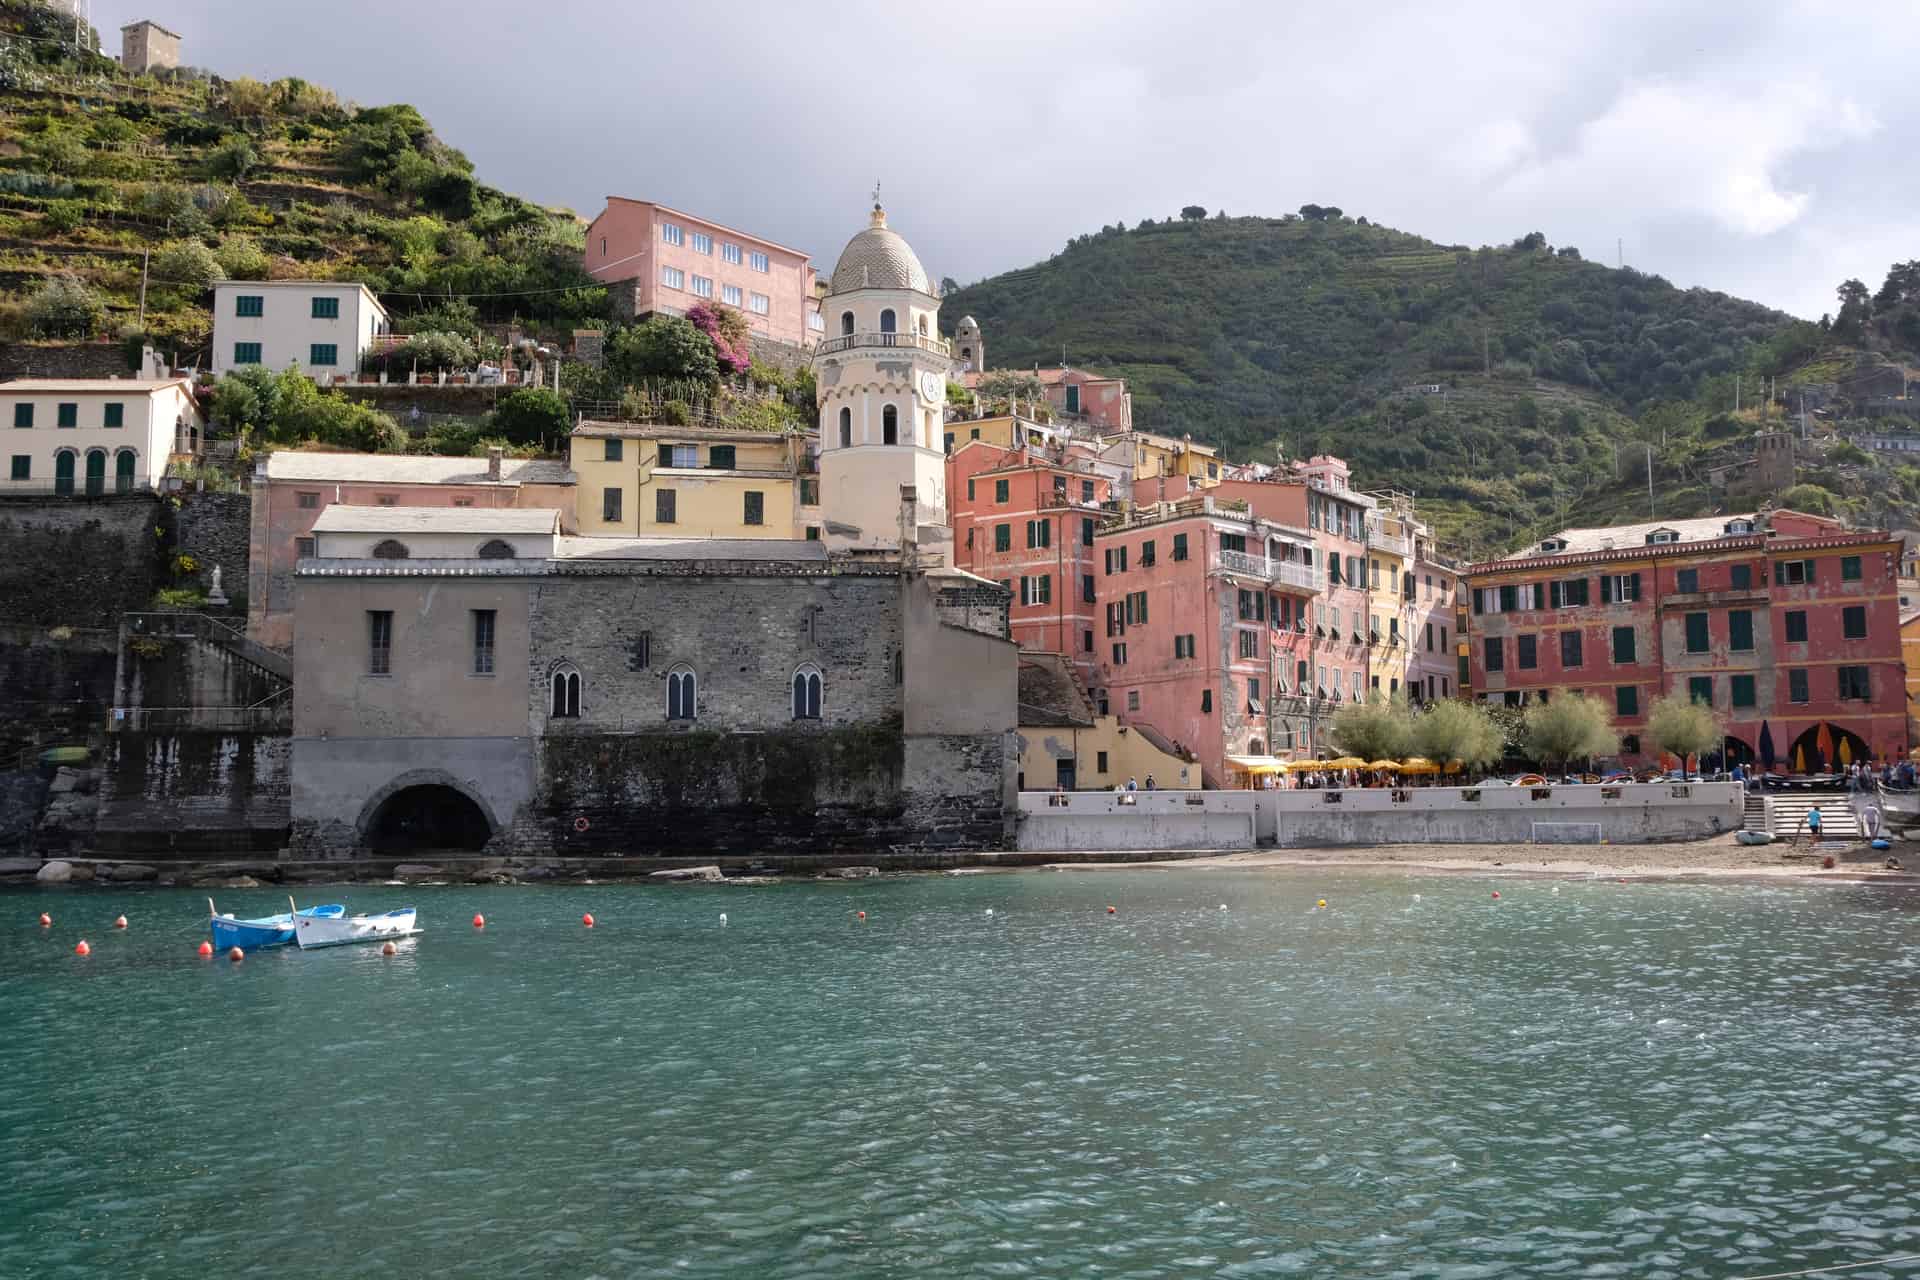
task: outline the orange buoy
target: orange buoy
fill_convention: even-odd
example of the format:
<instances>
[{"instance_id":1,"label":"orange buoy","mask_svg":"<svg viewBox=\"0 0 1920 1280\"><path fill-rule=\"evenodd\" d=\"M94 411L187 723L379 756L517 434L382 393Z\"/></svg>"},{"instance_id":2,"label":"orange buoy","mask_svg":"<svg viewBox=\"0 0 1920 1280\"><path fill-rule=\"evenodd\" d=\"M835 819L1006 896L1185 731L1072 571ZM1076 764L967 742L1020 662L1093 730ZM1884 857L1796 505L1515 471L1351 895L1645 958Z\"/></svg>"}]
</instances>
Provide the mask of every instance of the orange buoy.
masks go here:
<instances>
[{"instance_id":1,"label":"orange buoy","mask_svg":"<svg viewBox=\"0 0 1920 1280\"><path fill-rule=\"evenodd\" d=\"M1107 908L1107 914L1112 915L1117 914L1117 908L1110 904Z\"/></svg>"},{"instance_id":2,"label":"orange buoy","mask_svg":"<svg viewBox=\"0 0 1920 1280\"><path fill-rule=\"evenodd\" d=\"M50 915L44 912L39 915L39 925L44 928L50 927L52 923L52 919Z\"/></svg>"},{"instance_id":3,"label":"orange buoy","mask_svg":"<svg viewBox=\"0 0 1920 1280\"><path fill-rule=\"evenodd\" d=\"M590 913L583 914L582 920L583 926L590 929L595 926L595 917Z\"/></svg>"},{"instance_id":4,"label":"orange buoy","mask_svg":"<svg viewBox=\"0 0 1920 1280\"><path fill-rule=\"evenodd\" d=\"M228 959L233 963L240 963L244 958L244 952L242 948L236 945L230 948L228 955Z\"/></svg>"},{"instance_id":5,"label":"orange buoy","mask_svg":"<svg viewBox=\"0 0 1920 1280\"><path fill-rule=\"evenodd\" d=\"M208 958L212 956L213 952L213 948L211 942L207 940L202 940L197 949L197 954L203 958Z\"/></svg>"},{"instance_id":6,"label":"orange buoy","mask_svg":"<svg viewBox=\"0 0 1920 1280\"><path fill-rule=\"evenodd\" d=\"M473 918L472 924L475 929L483 929L485 926L485 920L484 916L480 914L476 914Z\"/></svg>"},{"instance_id":7,"label":"orange buoy","mask_svg":"<svg viewBox=\"0 0 1920 1280\"><path fill-rule=\"evenodd\" d=\"M864 921L867 917L867 913L863 910L857 912L857 916L859 920Z\"/></svg>"},{"instance_id":8,"label":"orange buoy","mask_svg":"<svg viewBox=\"0 0 1920 1280\"><path fill-rule=\"evenodd\" d=\"M84 957L90 955L91 948L85 939L81 939L75 947L75 954Z\"/></svg>"},{"instance_id":9,"label":"orange buoy","mask_svg":"<svg viewBox=\"0 0 1920 1280\"><path fill-rule=\"evenodd\" d=\"M1821 864L1823 869L1833 869L1836 864L1834 856L1828 853L1823 859Z\"/></svg>"},{"instance_id":10,"label":"orange buoy","mask_svg":"<svg viewBox=\"0 0 1920 1280\"><path fill-rule=\"evenodd\" d=\"M113 927L117 929L123 930L128 927L128 922L126 916L122 915L116 918Z\"/></svg>"},{"instance_id":11,"label":"orange buoy","mask_svg":"<svg viewBox=\"0 0 1920 1280\"><path fill-rule=\"evenodd\" d=\"M397 948L394 942L389 940L383 944L381 955L388 957L393 956L397 954Z\"/></svg>"}]
</instances>

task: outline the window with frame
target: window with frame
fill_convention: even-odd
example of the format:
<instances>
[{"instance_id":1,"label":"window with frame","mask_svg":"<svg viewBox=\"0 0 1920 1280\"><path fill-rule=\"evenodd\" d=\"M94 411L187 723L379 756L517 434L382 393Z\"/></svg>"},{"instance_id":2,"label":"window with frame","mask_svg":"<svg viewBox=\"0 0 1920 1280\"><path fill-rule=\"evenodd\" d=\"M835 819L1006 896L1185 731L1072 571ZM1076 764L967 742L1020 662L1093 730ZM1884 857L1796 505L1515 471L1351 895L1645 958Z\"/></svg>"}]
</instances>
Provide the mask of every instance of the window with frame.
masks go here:
<instances>
[{"instance_id":1,"label":"window with frame","mask_svg":"<svg viewBox=\"0 0 1920 1280\"><path fill-rule=\"evenodd\" d=\"M850 408L843 407L840 411L839 420L839 441L840 447L845 448L851 447L851 413ZM972 497L972 481L969 479L969 499Z\"/></svg>"},{"instance_id":2,"label":"window with frame","mask_svg":"<svg viewBox=\"0 0 1920 1280\"><path fill-rule=\"evenodd\" d=\"M1756 680L1753 674L1733 674L1729 680L1730 705L1735 708L1750 708L1756 705Z\"/></svg>"},{"instance_id":3,"label":"window with frame","mask_svg":"<svg viewBox=\"0 0 1920 1280\"><path fill-rule=\"evenodd\" d=\"M1689 677L1687 684L1689 701L1710 706L1713 704L1713 678L1709 676Z\"/></svg>"},{"instance_id":4,"label":"window with frame","mask_svg":"<svg viewBox=\"0 0 1920 1280\"><path fill-rule=\"evenodd\" d=\"M1095 501L1095 486L1093 481L1083 479L1080 483L1080 501L1084 504L1089 504Z\"/></svg>"},{"instance_id":5,"label":"window with frame","mask_svg":"<svg viewBox=\"0 0 1920 1280\"><path fill-rule=\"evenodd\" d=\"M235 295L235 316L242 318L261 318L264 314L264 295Z\"/></svg>"},{"instance_id":6,"label":"window with frame","mask_svg":"<svg viewBox=\"0 0 1920 1280\"><path fill-rule=\"evenodd\" d=\"M1870 688L1869 667L1862 665L1837 666L1838 699L1845 701L1868 701L1871 696Z\"/></svg>"},{"instance_id":7,"label":"window with frame","mask_svg":"<svg viewBox=\"0 0 1920 1280\"><path fill-rule=\"evenodd\" d=\"M1115 642L1111 647L1113 665L1125 665L1127 658L1127 646L1125 642Z\"/></svg>"},{"instance_id":8,"label":"window with frame","mask_svg":"<svg viewBox=\"0 0 1920 1280\"><path fill-rule=\"evenodd\" d=\"M1127 549L1123 546L1109 546L1105 551L1105 571L1108 576L1126 571Z\"/></svg>"},{"instance_id":9,"label":"window with frame","mask_svg":"<svg viewBox=\"0 0 1920 1280\"><path fill-rule=\"evenodd\" d=\"M309 365L320 367L333 367L338 365L338 346L334 343L312 343L310 347Z\"/></svg>"},{"instance_id":10,"label":"window with frame","mask_svg":"<svg viewBox=\"0 0 1920 1280\"><path fill-rule=\"evenodd\" d=\"M740 245L729 242L722 242L722 260L730 264L739 265L742 261L742 249Z\"/></svg>"},{"instance_id":11,"label":"window with frame","mask_svg":"<svg viewBox=\"0 0 1920 1280\"><path fill-rule=\"evenodd\" d=\"M1559 632L1560 662L1563 669L1576 669L1583 666L1583 632L1569 629Z\"/></svg>"},{"instance_id":12,"label":"window with frame","mask_svg":"<svg viewBox=\"0 0 1920 1280\"><path fill-rule=\"evenodd\" d=\"M709 234L696 231L691 233L691 251L711 256L713 240Z\"/></svg>"},{"instance_id":13,"label":"window with frame","mask_svg":"<svg viewBox=\"0 0 1920 1280\"><path fill-rule=\"evenodd\" d=\"M1201 692L1201 705L1200 709L1202 714L1210 714L1212 710L1212 688L1203 688Z\"/></svg>"},{"instance_id":14,"label":"window with frame","mask_svg":"<svg viewBox=\"0 0 1920 1280\"><path fill-rule=\"evenodd\" d=\"M613 462L623 461L623 440L610 438L604 441L604 447L603 460Z\"/></svg>"},{"instance_id":15,"label":"window with frame","mask_svg":"<svg viewBox=\"0 0 1920 1280\"><path fill-rule=\"evenodd\" d=\"M1847 606L1842 609L1843 639L1862 639L1868 637L1866 606Z\"/></svg>"},{"instance_id":16,"label":"window with frame","mask_svg":"<svg viewBox=\"0 0 1920 1280\"><path fill-rule=\"evenodd\" d=\"M750 526L759 526L764 524L764 493L760 491L746 491L743 496L743 524Z\"/></svg>"},{"instance_id":17,"label":"window with frame","mask_svg":"<svg viewBox=\"0 0 1920 1280\"><path fill-rule=\"evenodd\" d=\"M1754 649L1754 636L1753 615L1750 610L1730 610L1728 614L1729 638L1729 651L1750 651Z\"/></svg>"},{"instance_id":18,"label":"window with frame","mask_svg":"<svg viewBox=\"0 0 1920 1280\"><path fill-rule=\"evenodd\" d=\"M677 521L677 491L670 488L656 489L656 501L655 524L671 524Z\"/></svg>"},{"instance_id":19,"label":"window with frame","mask_svg":"<svg viewBox=\"0 0 1920 1280\"><path fill-rule=\"evenodd\" d=\"M754 292L749 295L748 309L755 314L766 315L770 313L770 295Z\"/></svg>"},{"instance_id":20,"label":"window with frame","mask_svg":"<svg viewBox=\"0 0 1920 1280\"><path fill-rule=\"evenodd\" d=\"M1145 590L1128 593L1125 598L1125 618L1128 625L1144 625L1148 623L1148 594Z\"/></svg>"},{"instance_id":21,"label":"window with frame","mask_svg":"<svg viewBox=\"0 0 1920 1280\"><path fill-rule=\"evenodd\" d=\"M476 675L493 675L495 670L495 642L496 610L471 610L473 645L472 673Z\"/></svg>"},{"instance_id":22,"label":"window with frame","mask_svg":"<svg viewBox=\"0 0 1920 1280\"><path fill-rule=\"evenodd\" d=\"M1532 634L1516 636L1516 668L1523 670L1537 669L1537 638ZM1490 664L1489 669L1493 669Z\"/></svg>"},{"instance_id":23,"label":"window with frame","mask_svg":"<svg viewBox=\"0 0 1920 1280\"><path fill-rule=\"evenodd\" d=\"M1246 711L1251 714L1263 714L1263 707L1261 697L1261 679L1251 677L1247 679L1247 690Z\"/></svg>"},{"instance_id":24,"label":"window with frame","mask_svg":"<svg viewBox=\"0 0 1920 1280\"><path fill-rule=\"evenodd\" d=\"M994 483L994 500L996 504L1004 504L1009 501L1010 489L1010 481L1006 479L996 479Z\"/></svg>"},{"instance_id":25,"label":"window with frame","mask_svg":"<svg viewBox=\"0 0 1920 1280\"><path fill-rule=\"evenodd\" d=\"M1636 572L1628 574L1604 575L1601 578L1601 604L1636 602L1640 599L1640 574Z\"/></svg>"},{"instance_id":26,"label":"window with frame","mask_svg":"<svg viewBox=\"0 0 1920 1280\"><path fill-rule=\"evenodd\" d=\"M1095 536L1095 520L1090 517L1081 517L1081 544L1089 548L1093 545Z\"/></svg>"},{"instance_id":27,"label":"window with frame","mask_svg":"<svg viewBox=\"0 0 1920 1280\"><path fill-rule=\"evenodd\" d=\"M262 363L262 344L258 342L235 342L233 363L237 365L257 365Z\"/></svg>"},{"instance_id":28,"label":"window with frame","mask_svg":"<svg viewBox=\"0 0 1920 1280\"><path fill-rule=\"evenodd\" d=\"M1813 585L1816 580L1814 562L1810 559L1777 562L1775 581L1782 585Z\"/></svg>"},{"instance_id":29,"label":"window with frame","mask_svg":"<svg viewBox=\"0 0 1920 1280\"><path fill-rule=\"evenodd\" d=\"M1026 521L1026 544L1028 548L1046 548L1051 546L1051 519L1040 519Z\"/></svg>"},{"instance_id":30,"label":"window with frame","mask_svg":"<svg viewBox=\"0 0 1920 1280\"><path fill-rule=\"evenodd\" d=\"M1752 566L1747 564L1735 564L1730 567L1730 588L1737 591L1752 590L1753 582Z\"/></svg>"},{"instance_id":31,"label":"window with frame","mask_svg":"<svg viewBox=\"0 0 1920 1280\"><path fill-rule=\"evenodd\" d=\"M1258 659L1260 655L1259 648L1259 631L1247 629L1239 629L1237 633L1239 657L1243 659Z\"/></svg>"},{"instance_id":32,"label":"window with frame","mask_svg":"<svg viewBox=\"0 0 1920 1280\"><path fill-rule=\"evenodd\" d=\"M296 559L313 558L317 552L317 538L310 536L295 538Z\"/></svg>"},{"instance_id":33,"label":"window with frame","mask_svg":"<svg viewBox=\"0 0 1920 1280\"><path fill-rule=\"evenodd\" d=\"M121 402L109 402L103 406L103 427L109 429L124 428L124 415L125 405Z\"/></svg>"},{"instance_id":34,"label":"window with frame","mask_svg":"<svg viewBox=\"0 0 1920 1280\"><path fill-rule=\"evenodd\" d=\"M14 405L13 424L15 428L32 428L34 424L34 405L29 402L18 402Z\"/></svg>"},{"instance_id":35,"label":"window with frame","mask_svg":"<svg viewBox=\"0 0 1920 1280\"><path fill-rule=\"evenodd\" d=\"M695 274L691 277L689 291L696 296L704 298L712 298L714 291L714 282L712 278Z\"/></svg>"},{"instance_id":36,"label":"window with frame","mask_svg":"<svg viewBox=\"0 0 1920 1280\"><path fill-rule=\"evenodd\" d=\"M1483 669L1489 672L1499 672L1504 670L1504 652L1501 637L1488 637L1483 639Z\"/></svg>"},{"instance_id":37,"label":"window with frame","mask_svg":"<svg viewBox=\"0 0 1920 1280\"><path fill-rule=\"evenodd\" d=\"M1789 686L1789 702L1796 704L1807 704L1810 700L1808 671L1802 667L1788 670Z\"/></svg>"},{"instance_id":38,"label":"window with frame","mask_svg":"<svg viewBox=\"0 0 1920 1280\"><path fill-rule=\"evenodd\" d=\"M1051 604L1051 574L1020 577L1020 603L1024 605Z\"/></svg>"},{"instance_id":39,"label":"window with frame","mask_svg":"<svg viewBox=\"0 0 1920 1280\"><path fill-rule=\"evenodd\" d=\"M1840 557L1841 577L1842 581L1860 581L1862 577L1862 558L1856 555Z\"/></svg>"},{"instance_id":40,"label":"window with frame","mask_svg":"<svg viewBox=\"0 0 1920 1280\"><path fill-rule=\"evenodd\" d=\"M1094 652L1095 639L1093 630L1088 629L1082 631L1083 638L1082 651L1089 654Z\"/></svg>"},{"instance_id":41,"label":"window with frame","mask_svg":"<svg viewBox=\"0 0 1920 1280\"><path fill-rule=\"evenodd\" d=\"M1092 603L1096 601L1096 580L1093 574L1083 574L1082 579L1082 585L1081 598L1083 602Z\"/></svg>"},{"instance_id":42,"label":"window with frame","mask_svg":"<svg viewBox=\"0 0 1920 1280\"><path fill-rule=\"evenodd\" d=\"M1186 561L1188 557L1188 535L1184 533L1177 533L1172 536L1172 544L1171 559L1177 562Z\"/></svg>"},{"instance_id":43,"label":"window with frame","mask_svg":"<svg viewBox=\"0 0 1920 1280\"><path fill-rule=\"evenodd\" d=\"M670 670L668 676L668 693L667 718L671 721L692 721L697 719L697 678L691 667L681 664Z\"/></svg>"},{"instance_id":44,"label":"window with frame","mask_svg":"<svg viewBox=\"0 0 1920 1280\"><path fill-rule=\"evenodd\" d=\"M1011 551L1011 523L1001 523L994 526L994 551L999 552Z\"/></svg>"},{"instance_id":45,"label":"window with frame","mask_svg":"<svg viewBox=\"0 0 1920 1280\"><path fill-rule=\"evenodd\" d=\"M796 720L817 720L822 718L822 677L817 667L806 665L795 672L792 684L792 717Z\"/></svg>"},{"instance_id":46,"label":"window with frame","mask_svg":"<svg viewBox=\"0 0 1920 1280\"><path fill-rule=\"evenodd\" d=\"M677 246L683 245L685 234L683 228L676 224L664 221L661 225L662 238L664 243Z\"/></svg>"},{"instance_id":47,"label":"window with frame","mask_svg":"<svg viewBox=\"0 0 1920 1280\"><path fill-rule=\"evenodd\" d=\"M740 286L729 284L722 284L722 298L723 302L736 308L742 306L743 292ZM820 317L816 313L810 316L811 320L818 321Z\"/></svg>"},{"instance_id":48,"label":"window with frame","mask_svg":"<svg viewBox=\"0 0 1920 1280\"><path fill-rule=\"evenodd\" d=\"M1676 571L1675 584L1675 592L1683 594L1699 592L1699 570L1695 568L1683 568Z\"/></svg>"},{"instance_id":49,"label":"window with frame","mask_svg":"<svg viewBox=\"0 0 1920 1280\"><path fill-rule=\"evenodd\" d=\"M768 254L756 251L749 254L749 265L752 270L765 273L770 270Z\"/></svg>"},{"instance_id":50,"label":"window with frame","mask_svg":"<svg viewBox=\"0 0 1920 1280\"><path fill-rule=\"evenodd\" d=\"M683 270L676 267L663 265L661 269L661 282L663 286L675 289L684 289L685 278Z\"/></svg>"},{"instance_id":51,"label":"window with frame","mask_svg":"<svg viewBox=\"0 0 1920 1280\"><path fill-rule=\"evenodd\" d=\"M368 673L374 675L391 675L392 630L393 611L367 611L369 643Z\"/></svg>"},{"instance_id":52,"label":"window with frame","mask_svg":"<svg viewBox=\"0 0 1920 1280\"><path fill-rule=\"evenodd\" d=\"M1219 537L1220 551L1246 554L1246 540L1243 534L1222 532Z\"/></svg>"},{"instance_id":53,"label":"window with frame","mask_svg":"<svg viewBox=\"0 0 1920 1280\"><path fill-rule=\"evenodd\" d=\"M312 491L301 491L296 494L296 504L299 509L317 509L320 504L320 493Z\"/></svg>"},{"instance_id":54,"label":"window with frame","mask_svg":"<svg viewBox=\"0 0 1920 1280\"><path fill-rule=\"evenodd\" d=\"M335 297L313 296L311 300L311 319L339 319L339 299Z\"/></svg>"},{"instance_id":55,"label":"window with frame","mask_svg":"<svg viewBox=\"0 0 1920 1280\"><path fill-rule=\"evenodd\" d=\"M555 719L579 718L580 710L581 679L577 669L566 663L552 671L549 681L549 717Z\"/></svg>"},{"instance_id":56,"label":"window with frame","mask_svg":"<svg viewBox=\"0 0 1920 1280\"><path fill-rule=\"evenodd\" d=\"M1155 545L1154 540L1148 539L1141 544L1139 563L1142 568L1156 564Z\"/></svg>"},{"instance_id":57,"label":"window with frame","mask_svg":"<svg viewBox=\"0 0 1920 1280\"><path fill-rule=\"evenodd\" d=\"M1710 646L1709 614L1703 612L1694 612L1684 615L1685 651L1690 654L1706 653Z\"/></svg>"},{"instance_id":58,"label":"window with frame","mask_svg":"<svg viewBox=\"0 0 1920 1280\"><path fill-rule=\"evenodd\" d=\"M622 490L617 487L603 488L603 506L602 519L606 522L619 522L622 518Z\"/></svg>"},{"instance_id":59,"label":"window with frame","mask_svg":"<svg viewBox=\"0 0 1920 1280\"><path fill-rule=\"evenodd\" d=\"M1786 641L1790 643L1802 643L1808 640L1807 612L1803 610L1791 610L1784 613L1784 629Z\"/></svg>"},{"instance_id":60,"label":"window with frame","mask_svg":"<svg viewBox=\"0 0 1920 1280\"><path fill-rule=\"evenodd\" d=\"M1616 715L1620 717L1634 717L1639 714L1638 703L1638 688L1634 686L1623 686L1615 688Z\"/></svg>"},{"instance_id":61,"label":"window with frame","mask_svg":"<svg viewBox=\"0 0 1920 1280\"><path fill-rule=\"evenodd\" d=\"M1175 660L1195 657L1194 646L1195 637L1191 635L1177 635L1173 636Z\"/></svg>"}]
</instances>

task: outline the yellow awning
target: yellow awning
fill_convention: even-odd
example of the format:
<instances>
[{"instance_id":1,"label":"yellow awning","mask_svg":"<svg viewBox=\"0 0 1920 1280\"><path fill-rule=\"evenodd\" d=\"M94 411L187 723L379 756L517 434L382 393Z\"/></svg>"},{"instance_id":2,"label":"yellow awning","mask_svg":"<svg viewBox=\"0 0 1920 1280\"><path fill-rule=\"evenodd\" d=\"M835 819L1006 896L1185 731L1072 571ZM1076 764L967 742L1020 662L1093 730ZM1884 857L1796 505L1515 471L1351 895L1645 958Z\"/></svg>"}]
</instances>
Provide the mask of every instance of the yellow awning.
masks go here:
<instances>
[{"instance_id":1,"label":"yellow awning","mask_svg":"<svg viewBox=\"0 0 1920 1280\"><path fill-rule=\"evenodd\" d=\"M1398 762L1383 760L1376 760L1365 766L1371 769L1376 770L1398 771L1401 768Z\"/></svg>"},{"instance_id":2,"label":"yellow awning","mask_svg":"<svg viewBox=\"0 0 1920 1280\"><path fill-rule=\"evenodd\" d=\"M1340 769L1362 769L1370 767L1367 762L1356 757L1346 756L1326 762L1328 767Z\"/></svg>"},{"instance_id":3,"label":"yellow awning","mask_svg":"<svg viewBox=\"0 0 1920 1280\"><path fill-rule=\"evenodd\" d=\"M1284 772L1287 767L1286 763L1273 756L1238 756L1228 754L1224 759L1233 768L1251 774L1260 774Z\"/></svg>"}]
</instances>

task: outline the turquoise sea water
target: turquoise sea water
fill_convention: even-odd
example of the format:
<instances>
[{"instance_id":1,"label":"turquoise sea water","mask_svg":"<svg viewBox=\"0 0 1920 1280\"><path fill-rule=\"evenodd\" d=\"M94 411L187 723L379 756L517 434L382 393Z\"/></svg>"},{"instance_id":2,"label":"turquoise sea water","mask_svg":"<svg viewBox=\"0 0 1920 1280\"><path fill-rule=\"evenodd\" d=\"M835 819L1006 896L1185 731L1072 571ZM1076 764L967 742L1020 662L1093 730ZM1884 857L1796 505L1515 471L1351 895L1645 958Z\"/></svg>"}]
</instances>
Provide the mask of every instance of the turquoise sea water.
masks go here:
<instances>
[{"instance_id":1,"label":"turquoise sea water","mask_svg":"<svg viewBox=\"0 0 1920 1280\"><path fill-rule=\"evenodd\" d=\"M1920 1253L1920 896L1910 891L1190 871L1004 875L738 888L564 887L340 890L325 897L369 911L416 901L427 933L389 960L366 948L200 962L204 895L164 890L0 893L0 1276L404 1275L789 1277L1066 1276L1736 1277ZM251 915L285 900L268 890L220 894L222 909ZM1844 1273L1853 1278L1920 1275L1897 1263Z\"/></svg>"}]
</instances>

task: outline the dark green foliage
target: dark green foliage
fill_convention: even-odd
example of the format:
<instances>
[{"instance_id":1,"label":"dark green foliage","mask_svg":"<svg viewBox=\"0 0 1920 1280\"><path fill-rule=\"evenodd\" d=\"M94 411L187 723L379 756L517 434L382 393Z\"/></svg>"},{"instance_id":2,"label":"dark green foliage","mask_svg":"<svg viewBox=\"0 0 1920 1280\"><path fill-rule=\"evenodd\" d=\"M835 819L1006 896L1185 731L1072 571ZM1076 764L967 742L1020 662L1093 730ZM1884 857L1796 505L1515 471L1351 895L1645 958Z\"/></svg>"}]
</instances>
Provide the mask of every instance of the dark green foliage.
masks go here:
<instances>
[{"instance_id":1,"label":"dark green foliage","mask_svg":"<svg viewBox=\"0 0 1920 1280\"><path fill-rule=\"evenodd\" d=\"M492 412L490 424L492 431L514 444L545 444L552 448L567 435L571 425L566 400L556 392L540 388L523 388L511 392L502 398Z\"/></svg>"},{"instance_id":2,"label":"dark green foliage","mask_svg":"<svg viewBox=\"0 0 1920 1280\"><path fill-rule=\"evenodd\" d=\"M660 377L712 383L718 376L718 363L711 340L687 321L676 317L654 316L638 325L625 328L612 335L605 345L605 361L610 370L629 383Z\"/></svg>"}]
</instances>

